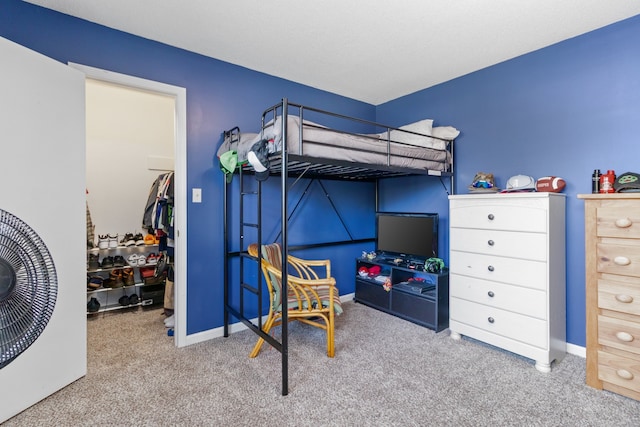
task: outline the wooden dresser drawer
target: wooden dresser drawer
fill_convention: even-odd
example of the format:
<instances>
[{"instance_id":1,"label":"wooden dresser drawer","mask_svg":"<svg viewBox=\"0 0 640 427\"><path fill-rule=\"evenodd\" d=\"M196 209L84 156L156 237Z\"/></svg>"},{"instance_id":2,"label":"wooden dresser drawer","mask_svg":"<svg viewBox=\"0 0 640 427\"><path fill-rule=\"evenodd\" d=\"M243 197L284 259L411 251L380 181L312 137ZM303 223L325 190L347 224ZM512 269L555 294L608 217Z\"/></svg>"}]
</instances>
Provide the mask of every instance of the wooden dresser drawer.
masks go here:
<instances>
[{"instance_id":1,"label":"wooden dresser drawer","mask_svg":"<svg viewBox=\"0 0 640 427\"><path fill-rule=\"evenodd\" d=\"M598 318L598 342L602 345L611 347L637 354L640 361L640 322L633 322L615 318L600 315Z\"/></svg>"},{"instance_id":2,"label":"wooden dresser drawer","mask_svg":"<svg viewBox=\"0 0 640 427\"><path fill-rule=\"evenodd\" d=\"M620 275L640 277L640 246L616 244L610 243L597 243L597 271L603 273L620 274Z\"/></svg>"},{"instance_id":3,"label":"wooden dresser drawer","mask_svg":"<svg viewBox=\"0 0 640 427\"><path fill-rule=\"evenodd\" d=\"M451 319L480 329L534 346L544 349L548 348L548 334L546 321L526 316L509 311L488 306L453 297L450 297L450 307Z\"/></svg>"},{"instance_id":4,"label":"wooden dresser drawer","mask_svg":"<svg viewBox=\"0 0 640 427\"><path fill-rule=\"evenodd\" d=\"M512 284L535 289L545 290L547 286L547 266L544 262L470 253L451 250L450 255L450 274L457 274L487 280Z\"/></svg>"},{"instance_id":5,"label":"wooden dresser drawer","mask_svg":"<svg viewBox=\"0 0 640 427\"><path fill-rule=\"evenodd\" d=\"M599 379L640 393L640 359L628 358L602 351L598 351L598 375Z\"/></svg>"},{"instance_id":6,"label":"wooden dresser drawer","mask_svg":"<svg viewBox=\"0 0 640 427\"><path fill-rule=\"evenodd\" d=\"M508 310L544 320L547 318L546 292L539 290L510 285L492 281L482 280L470 277L461 276L456 274L450 274L450 296L471 301L498 308Z\"/></svg>"},{"instance_id":7,"label":"wooden dresser drawer","mask_svg":"<svg viewBox=\"0 0 640 427\"><path fill-rule=\"evenodd\" d=\"M525 233L506 231L472 229L450 228L450 250L470 252L500 256L504 256L541 261L546 261L547 247L547 235L539 233Z\"/></svg>"},{"instance_id":8,"label":"wooden dresser drawer","mask_svg":"<svg viewBox=\"0 0 640 427\"><path fill-rule=\"evenodd\" d=\"M450 222L450 227L475 228L498 230L524 231L533 232L547 232L547 227L546 210L541 208L532 208L528 206L514 205L506 203L499 204L495 201L491 204L476 203L473 205L456 201L451 205ZM524 201L517 201L521 203Z\"/></svg>"},{"instance_id":9,"label":"wooden dresser drawer","mask_svg":"<svg viewBox=\"0 0 640 427\"><path fill-rule=\"evenodd\" d=\"M602 237L611 237L635 239L640 238L640 202L636 202L635 205L631 205L612 207L599 207L596 212L597 220L597 236Z\"/></svg>"},{"instance_id":10,"label":"wooden dresser drawer","mask_svg":"<svg viewBox=\"0 0 640 427\"><path fill-rule=\"evenodd\" d=\"M601 308L640 316L640 280L636 283L624 283L610 280L600 279L598 282L598 307Z\"/></svg>"}]
</instances>

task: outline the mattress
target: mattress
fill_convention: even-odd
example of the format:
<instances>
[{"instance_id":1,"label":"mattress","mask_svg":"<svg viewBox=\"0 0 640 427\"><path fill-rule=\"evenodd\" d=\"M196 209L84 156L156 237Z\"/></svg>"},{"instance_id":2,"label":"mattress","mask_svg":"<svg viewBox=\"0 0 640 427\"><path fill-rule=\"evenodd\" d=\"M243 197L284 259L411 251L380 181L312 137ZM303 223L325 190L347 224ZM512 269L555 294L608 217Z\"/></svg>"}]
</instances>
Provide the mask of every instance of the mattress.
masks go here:
<instances>
[{"instance_id":1,"label":"mattress","mask_svg":"<svg viewBox=\"0 0 640 427\"><path fill-rule=\"evenodd\" d=\"M316 159L320 164L325 160L338 160L371 165L392 166L411 169L442 171L450 170L451 154L446 148L447 141L416 133L409 134L415 140L420 140L420 146L392 140L396 137L393 131L376 134L355 134L328 128L313 122L304 120L301 130L299 117L289 115L287 123L287 154ZM245 163L247 156L253 145L263 139L270 140L269 153L274 154L280 152L282 145L282 133L281 116L266 124L262 133L241 133L235 136L228 135L220 146L217 153L218 157L223 153L230 150L237 150L239 163Z\"/></svg>"}]
</instances>

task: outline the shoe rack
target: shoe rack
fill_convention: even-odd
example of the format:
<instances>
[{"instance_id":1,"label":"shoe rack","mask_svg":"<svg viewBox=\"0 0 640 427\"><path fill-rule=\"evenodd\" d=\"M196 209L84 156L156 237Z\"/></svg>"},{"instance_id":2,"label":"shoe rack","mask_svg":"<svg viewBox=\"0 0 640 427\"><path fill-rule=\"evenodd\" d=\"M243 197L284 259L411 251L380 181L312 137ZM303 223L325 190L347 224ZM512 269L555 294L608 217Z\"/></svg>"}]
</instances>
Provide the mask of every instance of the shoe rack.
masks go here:
<instances>
[{"instance_id":1,"label":"shoe rack","mask_svg":"<svg viewBox=\"0 0 640 427\"><path fill-rule=\"evenodd\" d=\"M146 293L142 291L145 286L156 289L160 285L164 286L164 277L156 278L154 276L159 256L159 246L155 244L132 245L128 246L122 244L117 246L91 248L87 250L87 314L92 314L135 307L152 305L157 303L157 299L151 299L143 297Z\"/></svg>"}]
</instances>

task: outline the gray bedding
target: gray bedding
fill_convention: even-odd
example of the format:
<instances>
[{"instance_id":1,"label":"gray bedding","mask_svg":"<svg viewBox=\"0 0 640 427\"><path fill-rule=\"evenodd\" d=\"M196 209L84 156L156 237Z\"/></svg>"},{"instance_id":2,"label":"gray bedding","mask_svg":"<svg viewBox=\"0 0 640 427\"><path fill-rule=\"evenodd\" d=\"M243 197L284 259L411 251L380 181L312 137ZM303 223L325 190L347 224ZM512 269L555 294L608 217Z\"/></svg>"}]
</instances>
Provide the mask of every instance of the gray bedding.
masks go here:
<instances>
[{"instance_id":1,"label":"gray bedding","mask_svg":"<svg viewBox=\"0 0 640 427\"><path fill-rule=\"evenodd\" d=\"M412 169L439 171L447 170L451 162L451 155L447 150L428 148L388 141L386 133L365 135L357 135L339 132L305 120L302 131L303 144L300 144L300 130L298 117L288 116L287 145L288 153L322 159L334 159L373 165L387 165ZM228 137L220 146L217 153L218 157L223 153L230 150L237 150L239 162L245 162L247 153L255 143L261 139L260 134L250 133L242 133L238 143L231 143ZM282 141L280 116L274 125L268 125L263 132L263 139L272 140L269 150L271 153L280 151ZM429 136L425 135L425 140L433 140Z\"/></svg>"}]
</instances>

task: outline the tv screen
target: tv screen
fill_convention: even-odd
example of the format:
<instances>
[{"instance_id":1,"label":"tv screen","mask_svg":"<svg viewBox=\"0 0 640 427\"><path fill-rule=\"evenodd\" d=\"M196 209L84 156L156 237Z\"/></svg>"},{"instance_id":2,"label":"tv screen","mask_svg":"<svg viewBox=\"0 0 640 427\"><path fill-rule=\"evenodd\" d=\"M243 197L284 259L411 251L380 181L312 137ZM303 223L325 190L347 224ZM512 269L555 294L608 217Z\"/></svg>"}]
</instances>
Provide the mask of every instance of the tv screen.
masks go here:
<instances>
[{"instance_id":1,"label":"tv screen","mask_svg":"<svg viewBox=\"0 0 640 427\"><path fill-rule=\"evenodd\" d=\"M385 255L425 259L438 256L438 213L376 213L376 253Z\"/></svg>"}]
</instances>

